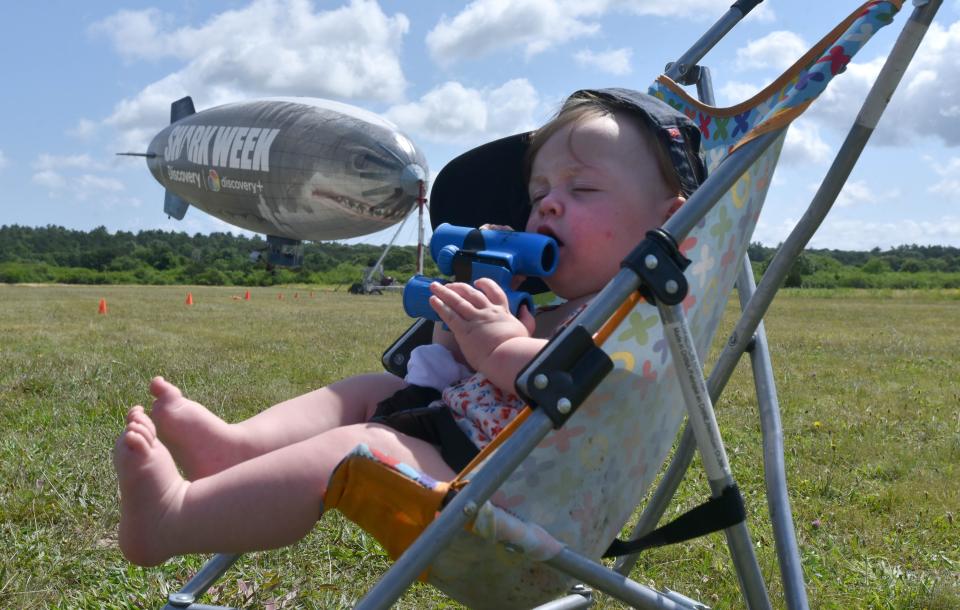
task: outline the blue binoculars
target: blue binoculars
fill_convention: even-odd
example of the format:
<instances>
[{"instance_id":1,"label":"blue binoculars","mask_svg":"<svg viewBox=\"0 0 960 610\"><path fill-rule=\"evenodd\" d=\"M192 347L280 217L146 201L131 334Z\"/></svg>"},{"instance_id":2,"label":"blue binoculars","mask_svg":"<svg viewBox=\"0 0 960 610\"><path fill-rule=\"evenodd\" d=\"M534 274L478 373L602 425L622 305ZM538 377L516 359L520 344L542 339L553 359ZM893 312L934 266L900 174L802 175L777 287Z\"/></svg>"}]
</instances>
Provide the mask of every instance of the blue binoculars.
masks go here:
<instances>
[{"instance_id":1,"label":"blue binoculars","mask_svg":"<svg viewBox=\"0 0 960 610\"><path fill-rule=\"evenodd\" d=\"M512 278L517 275L543 277L551 275L557 268L559 251L556 241L548 236L530 233L461 227L444 223L437 227L431 239L430 254L443 274L454 277L454 281L472 283L483 277L490 278L499 284L507 296L511 313L517 316L521 306L526 306L531 313L536 312L532 296L528 293L511 289ZM441 321L429 304L430 284L436 280L446 284L446 280L417 275L408 281L403 292L404 310L409 316Z\"/></svg>"}]
</instances>

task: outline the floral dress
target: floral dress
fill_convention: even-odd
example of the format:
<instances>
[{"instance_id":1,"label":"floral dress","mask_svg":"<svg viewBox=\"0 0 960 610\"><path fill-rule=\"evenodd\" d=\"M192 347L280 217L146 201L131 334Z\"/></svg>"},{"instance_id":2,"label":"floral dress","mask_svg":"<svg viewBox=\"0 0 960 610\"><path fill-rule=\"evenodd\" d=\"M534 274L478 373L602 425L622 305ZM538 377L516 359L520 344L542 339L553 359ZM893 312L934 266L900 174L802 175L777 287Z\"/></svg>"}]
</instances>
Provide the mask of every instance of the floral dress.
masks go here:
<instances>
[{"instance_id":1,"label":"floral dress","mask_svg":"<svg viewBox=\"0 0 960 610\"><path fill-rule=\"evenodd\" d=\"M450 410L458 426L479 449L483 449L525 406L525 402L512 392L506 392L496 386L482 372L477 372L445 388L442 393L442 401ZM554 332L554 337L571 323L574 318L586 308L586 303L576 309Z\"/></svg>"},{"instance_id":2,"label":"floral dress","mask_svg":"<svg viewBox=\"0 0 960 610\"><path fill-rule=\"evenodd\" d=\"M512 392L508 393L495 386L483 373L478 372L446 388L442 394L442 400L450 410L458 426L480 450L485 446L519 413L525 403Z\"/></svg>"}]
</instances>

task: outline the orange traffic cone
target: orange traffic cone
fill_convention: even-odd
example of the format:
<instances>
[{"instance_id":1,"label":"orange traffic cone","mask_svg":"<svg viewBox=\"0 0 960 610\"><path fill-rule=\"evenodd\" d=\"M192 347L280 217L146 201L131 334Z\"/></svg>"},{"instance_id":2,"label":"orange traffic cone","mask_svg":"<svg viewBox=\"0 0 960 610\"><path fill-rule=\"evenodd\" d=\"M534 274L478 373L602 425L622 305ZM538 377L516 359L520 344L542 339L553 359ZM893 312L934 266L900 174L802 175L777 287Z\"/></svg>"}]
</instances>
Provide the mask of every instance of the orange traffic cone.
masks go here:
<instances>
[{"instance_id":1,"label":"orange traffic cone","mask_svg":"<svg viewBox=\"0 0 960 610\"><path fill-rule=\"evenodd\" d=\"M298 292L295 292L294 297L296 299L300 298L299 297L299 296Z\"/></svg>"},{"instance_id":2,"label":"orange traffic cone","mask_svg":"<svg viewBox=\"0 0 960 610\"><path fill-rule=\"evenodd\" d=\"M104 298L101 298L99 302L98 313L99 314L103 314L103 315L107 314L107 304Z\"/></svg>"},{"instance_id":3,"label":"orange traffic cone","mask_svg":"<svg viewBox=\"0 0 960 610\"><path fill-rule=\"evenodd\" d=\"M186 299L186 305L191 306L194 304L193 298L191 293L188 292Z\"/></svg>"},{"instance_id":4,"label":"orange traffic cone","mask_svg":"<svg viewBox=\"0 0 960 610\"><path fill-rule=\"evenodd\" d=\"M310 298L313 298L314 296L313 290L312 292L311 290L309 294Z\"/></svg>"},{"instance_id":5,"label":"orange traffic cone","mask_svg":"<svg viewBox=\"0 0 960 610\"><path fill-rule=\"evenodd\" d=\"M246 300L250 300L251 297L250 292L248 289L245 293L244 299Z\"/></svg>"},{"instance_id":6,"label":"orange traffic cone","mask_svg":"<svg viewBox=\"0 0 960 610\"><path fill-rule=\"evenodd\" d=\"M282 300L283 299L283 295L284 294L280 293L278 295L278 300Z\"/></svg>"}]
</instances>

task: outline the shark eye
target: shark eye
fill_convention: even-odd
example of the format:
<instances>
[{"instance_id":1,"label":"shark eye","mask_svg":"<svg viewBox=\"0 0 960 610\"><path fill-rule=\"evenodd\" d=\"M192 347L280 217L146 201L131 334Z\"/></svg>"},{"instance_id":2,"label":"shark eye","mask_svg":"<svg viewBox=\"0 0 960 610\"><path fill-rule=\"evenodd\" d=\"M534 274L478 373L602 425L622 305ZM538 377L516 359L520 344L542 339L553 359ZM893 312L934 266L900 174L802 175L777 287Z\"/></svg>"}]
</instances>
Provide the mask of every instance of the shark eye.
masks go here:
<instances>
[{"instance_id":1,"label":"shark eye","mask_svg":"<svg viewBox=\"0 0 960 610\"><path fill-rule=\"evenodd\" d=\"M367 153L360 153L353 156L352 161L353 168L357 170L363 170L367 168L369 164L368 157Z\"/></svg>"},{"instance_id":2,"label":"shark eye","mask_svg":"<svg viewBox=\"0 0 960 610\"><path fill-rule=\"evenodd\" d=\"M395 171L398 169L397 164L379 156L372 151L366 150L353 154L350 163L353 171L357 172L362 176L384 175L384 172Z\"/></svg>"}]
</instances>

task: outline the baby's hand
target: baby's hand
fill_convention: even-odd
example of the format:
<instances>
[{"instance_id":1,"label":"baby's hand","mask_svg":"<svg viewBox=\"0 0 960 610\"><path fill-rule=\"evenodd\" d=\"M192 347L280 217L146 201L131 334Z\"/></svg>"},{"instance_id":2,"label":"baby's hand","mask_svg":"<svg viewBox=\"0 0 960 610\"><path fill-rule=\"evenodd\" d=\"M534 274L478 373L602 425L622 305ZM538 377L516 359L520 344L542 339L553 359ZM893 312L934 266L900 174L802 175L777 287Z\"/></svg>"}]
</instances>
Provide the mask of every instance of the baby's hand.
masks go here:
<instances>
[{"instance_id":1,"label":"baby's hand","mask_svg":"<svg viewBox=\"0 0 960 610\"><path fill-rule=\"evenodd\" d=\"M465 283L452 283L444 285L435 282L430 285L432 295L429 303L455 335L458 344L469 364L476 370L485 370L488 366L490 357L503 342L516 337L529 337L533 334L535 323L533 316L525 307L521 309L519 319L510 313L508 300L502 288L490 278L480 278L475 282L477 289Z\"/></svg>"},{"instance_id":2,"label":"baby's hand","mask_svg":"<svg viewBox=\"0 0 960 610\"><path fill-rule=\"evenodd\" d=\"M512 231L515 229L507 225L502 225L487 223L480 226L479 229L482 230Z\"/></svg>"}]
</instances>

